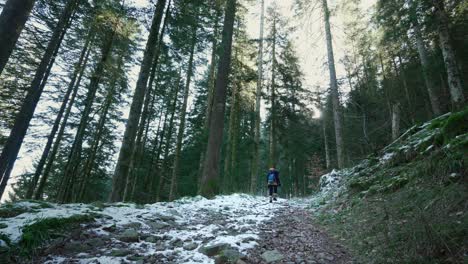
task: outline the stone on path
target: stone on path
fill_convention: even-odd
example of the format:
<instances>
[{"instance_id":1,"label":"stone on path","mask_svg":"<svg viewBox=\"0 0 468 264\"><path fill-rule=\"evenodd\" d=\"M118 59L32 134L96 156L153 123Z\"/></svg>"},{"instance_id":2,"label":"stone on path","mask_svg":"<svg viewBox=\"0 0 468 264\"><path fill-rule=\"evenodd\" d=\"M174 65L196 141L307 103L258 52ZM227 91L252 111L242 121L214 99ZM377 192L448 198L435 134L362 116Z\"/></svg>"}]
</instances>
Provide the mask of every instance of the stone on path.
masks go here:
<instances>
[{"instance_id":1,"label":"stone on path","mask_svg":"<svg viewBox=\"0 0 468 264\"><path fill-rule=\"evenodd\" d=\"M284 257L279 251L275 250L270 250L272 251L267 251L262 254L261 256L265 262L270 263L277 261L279 261L283 259Z\"/></svg>"},{"instance_id":2,"label":"stone on path","mask_svg":"<svg viewBox=\"0 0 468 264\"><path fill-rule=\"evenodd\" d=\"M197 248L198 246L198 244L194 242L188 242L190 243L186 243L183 247L184 250L188 250L191 251Z\"/></svg>"},{"instance_id":3,"label":"stone on path","mask_svg":"<svg viewBox=\"0 0 468 264\"><path fill-rule=\"evenodd\" d=\"M210 257L213 256L220 254L223 250L229 247L229 244L225 243L221 243L212 245L209 246L205 246L199 249L199 252L204 254Z\"/></svg>"},{"instance_id":4,"label":"stone on path","mask_svg":"<svg viewBox=\"0 0 468 264\"><path fill-rule=\"evenodd\" d=\"M139 240L139 233L134 229L127 229L118 236L118 238L120 241L127 242L138 242Z\"/></svg>"}]
</instances>

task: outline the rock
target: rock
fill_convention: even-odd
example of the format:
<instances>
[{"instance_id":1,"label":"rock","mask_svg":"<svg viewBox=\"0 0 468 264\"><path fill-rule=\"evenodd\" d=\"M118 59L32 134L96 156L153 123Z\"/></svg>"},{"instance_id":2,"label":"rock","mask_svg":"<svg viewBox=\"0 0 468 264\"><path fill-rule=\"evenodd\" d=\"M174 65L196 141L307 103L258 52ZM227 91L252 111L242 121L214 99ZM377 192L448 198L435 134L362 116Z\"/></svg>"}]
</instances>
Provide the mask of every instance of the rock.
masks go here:
<instances>
[{"instance_id":1,"label":"rock","mask_svg":"<svg viewBox=\"0 0 468 264\"><path fill-rule=\"evenodd\" d=\"M156 243L158 241L158 237L154 236L149 236L144 240L147 242L152 243Z\"/></svg>"},{"instance_id":2,"label":"rock","mask_svg":"<svg viewBox=\"0 0 468 264\"><path fill-rule=\"evenodd\" d=\"M171 209L167 211L169 214L174 215L178 217L182 217L182 216L178 211L174 209ZM175 218L174 219L175 221Z\"/></svg>"},{"instance_id":3,"label":"rock","mask_svg":"<svg viewBox=\"0 0 468 264\"><path fill-rule=\"evenodd\" d=\"M183 241L181 239L177 238L169 243L171 244L171 245L175 247L182 247L183 245Z\"/></svg>"},{"instance_id":4,"label":"rock","mask_svg":"<svg viewBox=\"0 0 468 264\"><path fill-rule=\"evenodd\" d=\"M10 249L10 248L7 243L3 240L0 239L0 253L8 252Z\"/></svg>"},{"instance_id":5,"label":"rock","mask_svg":"<svg viewBox=\"0 0 468 264\"><path fill-rule=\"evenodd\" d=\"M169 215L158 215L158 218L162 220L163 221L168 222L172 222L176 220L177 219L173 216Z\"/></svg>"},{"instance_id":6,"label":"rock","mask_svg":"<svg viewBox=\"0 0 468 264\"><path fill-rule=\"evenodd\" d=\"M140 229L142 225L142 223L138 222L130 222L132 223L124 224L123 227L125 228Z\"/></svg>"},{"instance_id":7,"label":"rock","mask_svg":"<svg viewBox=\"0 0 468 264\"><path fill-rule=\"evenodd\" d=\"M80 241L75 241L67 243L64 246L64 250L69 253L78 253L86 251L92 248L93 247L88 244L84 243Z\"/></svg>"},{"instance_id":8,"label":"rock","mask_svg":"<svg viewBox=\"0 0 468 264\"><path fill-rule=\"evenodd\" d=\"M127 229L118 236L118 238L120 241L127 242L138 242L139 240L139 233L134 229Z\"/></svg>"},{"instance_id":9,"label":"rock","mask_svg":"<svg viewBox=\"0 0 468 264\"><path fill-rule=\"evenodd\" d=\"M105 231L110 232L112 233L116 231L116 227L115 225L111 225L111 226L101 228Z\"/></svg>"},{"instance_id":10,"label":"rock","mask_svg":"<svg viewBox=\"0 0 468 264\"><path fill-rule=\"evenodd\" d=\"M188 250L190 251L195 250L198 246L198 244L194 242L188 242L190 243L186 243L183 247L184 250Z\"/></svg>"},{"instance_id":11,"label":"rock","mask_svg":"<svg viewBox=\"0 0 468 264\"><path fill-rule=\"evenodd\" d=\"M239 259L234 263L237 264L248 264L246 262L240 259Z\"/></svg>"},{"instance_id":12,"label":"rock","mask_svg":"<svg viewBox=\"0 0 468 264\"><path fill-rule=\"evenodd\" d=\"M270 250L272 251L267 251L262 254L261 256L263 260L267 263L271 263L273 262L282 260L284 257L279 251L275 250Z\"/></svg>"},{"instance_id":13,"label":"rock","mask_svg":"<svg viewBox=\"0 0 468 264\"><path fill-rule=\"evenodd\" d=\"M95 248L100 247L106 244L108 239L99 237L94 237L96 238L92 238L85 242L88 244L92 247Z\"/></svg>"},{"instance_id":14,"label":"rock","mask_svg":"<svg viewBox=\"0 0 468 264\"><path fill-rule=\"evenodd\" d=\"M216 256L215 259L215 264L226 264L230 263L227 257L223 256Z\"/></svg>"},{"instance_id":15,"label":"rock","mask_svg":"<svg viewBox=\"0 0 468 264\"><path fill-rule=\"evenodd\" d=\"M245 256L236 250L231 248L227 248L227 249L222 250L221 255L222 256L226 257L229 263L235 263L235 262Z\"/></svg>"},{"instance_id":16,"label":"rock","mask_svg":"<svg viewBox=\"0 0 468 264\"><path fill-rule=\"evenodd\" d=\"M169 224L159 221L150 221L152 222L147 222L147 223L153 231L156 231L164 228L169 226Z\"/></svg>"},{"instance_id":17,"label":"rock","mask_svg":"<svg viewBox=\"0 0 468 264\"><path fill-rule=\"evenodd\" d=\"M220 244L216 244L208 246L201 247L199 250L199 252L208 256L214 256L219 254L225 249L229 247L229 244L225 243L218 243Z\"/></svg>"},{"instance_id":18,"label":"rock","mask_svg":"<svg viewBox=\"0 0 468 264\"><path fill-rule=\"evenodd\" d=\"M132 252L131 250L125 249L115 249L113 250L112 250L110 254L112 255L110 256L119 257L123 257L131 254Z\"/></svg>"}]
</instances>

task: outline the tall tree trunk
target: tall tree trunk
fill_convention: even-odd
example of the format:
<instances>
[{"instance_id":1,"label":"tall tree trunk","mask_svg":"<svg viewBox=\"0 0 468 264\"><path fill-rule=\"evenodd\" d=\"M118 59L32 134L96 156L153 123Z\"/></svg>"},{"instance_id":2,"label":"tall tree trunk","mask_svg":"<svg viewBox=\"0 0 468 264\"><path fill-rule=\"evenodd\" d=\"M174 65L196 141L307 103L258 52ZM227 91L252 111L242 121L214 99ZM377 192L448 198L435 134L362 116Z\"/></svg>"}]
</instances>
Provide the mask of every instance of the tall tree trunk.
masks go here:
<instances>
[{"instance_id":1,"label":"tall tree trunk","mask_svg":"<svg viewBox=\"0 0 468 264\"><path fill-rule=\"evenodd\" d=\"M52 150L48 156L47 162L45 166L42 178L40 180L39 185L34 195L34 199L41 201L44 190L46 184L54 162L55 158L60 146L61 141L63 137L67 123L79 89L81 82L89 57L91 50L89 47L82 65L80 67L80 71L76 82L74 85L73 92L64 115L62 123L58 131L55 141L53 145Z\"/></svg>"},{"instance_id":2,"label":"tall tree trunk","mask_svg":"<svg viewBox=\"0 0 468 264\"><path fill-rule=\"evenodd\" d=\"M141 167L142 159L144 153L146 141L146 133L148 130L150 122L149 118L151 102L154 102L155 95L153 93L153 86L156 75L159 71L160 68L159 61L160 54L163 43L163 39L170 13L170 7L171 1L169 1L166 10L162 27L157 44L153 61L151 71L146 90L144 100L143 108L138 126L138 130L135 145L130 162L129 174L125 188L123 201L133 200L138 180L138 178L134 169Z\"/></svg>"},{"instance_id":3,"label":"tall tree trunk","mask_svg":"<svg viewBox=\"0 0 468 264\"><path fill-rule=\"evenodd\" d=\"M324 143L325 155L326 164L326 168L329 169L331 168L331 158L328 140L327 128L326 123L326 109L322 107L321 106L322 118L322 131Z\"/></svg>"},{"instance_id":4,"label":"tall tree trunk","mask_svg":"<svg viewBox=\"0 0 468 264\"><path fill-rule=\"evenodd\" d=\"M400 125L401 113L400 104L398 103L394 103L392 106L392 140L396 140L400 135Z\"/></svg>"},{"instance_id":5,"label":"tall tree trunk","mask_svg":"<svg viewBox=\"0 0 468 264\"><path fill-rule=\"evenodd\" d=\"M271 99L270 97L271 102L270 123L269 156L269 163L270 167L276 167L276 111L275 107L276 101L276 85L275 81L276 59L276 17L274 17L273 20L272 52L271 85Z\"/></svg>"},{"instance_id":6,"label":"tall tree trunk","mask_svg":"<svg viewBox=\"0 0 468 264\"><path fill-rule=\"evenodd\" d=\"M53 125L52 129L47 139L47 142L45 146L40 159L36 167L36 170L32 180L28 187L27 193L25 197L27 199L32 199L33 194L43 170L49 154L52 147L53 141L56 135L58 130L70 98L70 97L75 90L75 83L77 79L84 62L86 58L85 57L88 52L90 42L94 34L90 31L86 39L85 44L80 55L78 62L75 67L72 77L65 94L60 108L56 118Z\"/></svg>"},{"instance_id":7,"label":"tall tree trunk","mask_svg":"<svg viewBox=\"0 0 468 264\"><path fill-rule=\"evenodd\" d=\"M166 136L164 150L163 158L162 163L163 161L162 167L159 174L159 180L157 188L156 197L156 201L160 201L161 199L166 180L166 175L168 164L168 160L172 138L172 134L174 118L177 108L178 94L180 87L180 71L177 80L176 88L174 92L172 105L171 106L171 113L168 130ZM167 131L163 131L164 134Z\"/></svg>"},{"instance_id":8,"label":"tall tree trunk","mask_svg":"<svg viewBox=\"0 0 468 264\"><path fill-rule=\"evenodd\" d=\"M76 181L78 166L79 168L83 141L90 116L92 110L92 106L104 71L104 68L108 60L111 53L115 37L115 31L111 31L107 36L103 45L101 57L97 64L89 84L87 94L84 102L85 106L81 114L81 118L75 136L68 158L58 193L59 194L57 198L59 202L69 202L71 198L72 192Z\"/></svg>"},{"instance_id":9,"label":"tall tree trunk","mask_svg":"<svg viewBox=\"0 0 468 264\"><path fill-rule=\"evenodd\" d=\"M12 52L28 18L36 0L8 0L5 4L2 11L0 15L0 76Z\"/></svg>"},{"instance_id":10,"label":"tall tree trunk","mask_svg":"<svg viewBox=\"0 0 468 264\"><path fill-rule=\"evenodd\" d=\"M161 106L161 111L159 111L159 116L157 117L158 121L158 124L152 144L152 149L150 153L150 160L147 164L146 170L146 174L144 180L145 194L146 196L144 202L148 203L152 201L152 192L154 184L154 177L152 177L153 173L155 160L158 161L159 159L159 154L156 154L158 149L160 149L161 143L159 136L161 129L161 125L163 118L163 114L166 115L167 111L164 111ZM134 192L131 196L134 197Z\"/></svg>"},{"instance_id":11,"label":"tall tree trunk","mask_svg":"<svg viewBox=\"0 0 468 264\"><path fill-rule=\"evenodd\" d=\"M194 56L195 48L197 41L197 26L195 25L192 29L192 40L188 65L187 71L186 82L184 90L184 94L183 103L180 112L180 122L178 132L174 157L172 174L169 195L169 201L174 200L177 194L178 175L179 169L180 157L183 139L185 128L186 119L187 105L190 89L191 80L193 73Z\"/></svg>"},{"instance_id":12,"label":"tall tree trunk","mask_svg":"<svg viewBox=\"0 0 468 264\"><path fill-rule=\"evenodd\" d=\"M411 14L410 16L415 39L418 52L422 69L423 77L425 84L429 97L433 113L437 116L441 115L442 113L440 105L434 84L431 79L429 70L430 66L429 58L425 44L422 35L419 22L417 16L416 8L415 3L411 0Z\"/></svg>"},{"instance_id":13,"label":"tall tree trunk","mask_svg":"<svg viewBox=\"0 0 468 264\"><path fill-rule=\"evenodd\" d=\"M231 59L233 29L235 17L236 5L236 0L227 0L226 5L221 47L222 47L222 52L217 72L216 85L213 108L212 111L212 118L210 126L208 142L203 171L202 182L200 188L200 194L209 197L216 195L219 191L219 164L221 151L224 126L224 118L226 102L226 96Z\"/></svg>"},{"instance_id":14,"label":"tall tree trunk","mask_svg":"<svg viewBox=\"0 0 468 264\"><path fill-rule=\"evenodd\" d=\"M250 191L253 195L256 192L257 182L260 164L260 128L261 118L260 114L261 102L262 84L263 78L263 48L264 26L264 0L261 0L261 8L260 25L259 46L257 68L257 83L255 97L255 118L254 141L254 146L253 161L251 173Z\"/></svg>"},{"instance_id":15,"label":"tall tree trunk","mask_svg":"<svg viewBox=\"0 0 468 264\"><path fill-rule=\"evenodd\" d=\"M415 119L415 115L413 105L410 98L409 87L408 88L407 78L405 72L404 66L400 55L398 55L399 65L401 66L397 67L397 64L394 59L393 62L395 73L401 80L405 91L405 97L408 107L409 115L410 113L411 124L415 124L416 123Z\"/></svg>"},{"instance_id":16,"label":"tall tree trunk","mask_svg":"<svg viewBox=\"0 0 468 264\"><path fill-rule=\"evenodd\" d=\"M207 97L207 105L205 111L205 118L203 126L203 138L204 140L208 138L208 130L210 126L212 109L213 103L215 84L215 73L217 62L219 26L219 22L221 14L221 9L217 5L215 0L214 8L216 9L216 16L215 21L213 26L214 30L212 44L211 63L209 71L207 88L208 92ZM198 173L198 187L200 187L202 176L204 159L204 155L206 150L206 144L203 144L203 148L200 152L200 157Z\"/></svg>"},{"instance_id":17,"label":"tall tree trunk","mask_svg":"<svg viewBox=\"0 0 468 264\"><path fill-rule=\"evenodd\" d=\"M331 96L333 108L333 115L335 131L335 135L337 155L338 167L343 169L344 165L344 147L342 131L342 122L341 109L339 97L338 86L336 75L336 71L335 66L331 32L330 25L330 13L328 7L327 0L322 0L325 27L328 58L328 63L330 75L330 80Z\"/></svg>"},{"instance_id":18,"label":"tall tree trunk","mask_svg":"<svg viewBox=\"0 0 468 264\"><path fill-rule=\"evenodd\" d=\"M77 6L77 0L72 0L67 3L61 15L56 27L48 44L45 52L37 69L33 80L19 112L16 117L13 127L1 153L0 158L0 176L1 180L0 187L0 197L2 196L5 189L18 154L37 105L45 85L41 85L47 82L47 78L44 78L47 72L48 67L55 58L53 55L59 46L68 27L74 12Z\"/></svg>"},{"instance_id":19,"label":"tall tree trunk","mask_svg":"<svg viewBox=\"0 0 468 264\"><path fill-rule=\"evenodd\" d=\"M135 140L141 115L142 107L153 60L156 52L156 45L154 45L158 39L158 35L166 3L166 0L159 0L157 3L149 35L144 53L139 75L135 89L128 119L126 126L122 144L120 151L113 178L112 189L110 197L110 201L114 202L123 201L125 189L127 183L132 154L134 150Z\"/></svg>"},{"instance_id":20,"label":"tall tree trunk","mask_svg":"<svg viewBox=\"0 0 468 264\"><path fill-rule=\"evenodd\" d=\"M443 55L448 78L448 82L450 90L451 99L453 107L456 111L463 107L465 102L465 98L463 93L462 78L459 66L457 65L456 56L453 47L451 43L449 29L449 19L444 5L444 1L440 0L434 0L435 12L438 22L438 32L441 50Z\"/></svg>"}]
</instances>

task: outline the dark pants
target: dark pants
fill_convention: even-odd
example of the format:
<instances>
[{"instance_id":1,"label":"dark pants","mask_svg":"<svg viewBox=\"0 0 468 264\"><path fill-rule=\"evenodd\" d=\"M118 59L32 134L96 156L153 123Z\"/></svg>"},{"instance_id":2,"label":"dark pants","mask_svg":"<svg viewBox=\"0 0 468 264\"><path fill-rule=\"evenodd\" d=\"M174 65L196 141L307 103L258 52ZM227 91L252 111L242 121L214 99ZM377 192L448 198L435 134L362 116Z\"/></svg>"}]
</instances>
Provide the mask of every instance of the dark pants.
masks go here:
<instances>
[{"instance_id":1,"label":"dark pants","mask_svg":"<svg viewBox=\"0 0 468 264\"><path fill-rule=\"evenodd\" d=\"M277 194L277 187L279 186L275 185L268 185L269 191L269 195L271 196L274 194L272 193Z\"/></svg>"}]
</instances>

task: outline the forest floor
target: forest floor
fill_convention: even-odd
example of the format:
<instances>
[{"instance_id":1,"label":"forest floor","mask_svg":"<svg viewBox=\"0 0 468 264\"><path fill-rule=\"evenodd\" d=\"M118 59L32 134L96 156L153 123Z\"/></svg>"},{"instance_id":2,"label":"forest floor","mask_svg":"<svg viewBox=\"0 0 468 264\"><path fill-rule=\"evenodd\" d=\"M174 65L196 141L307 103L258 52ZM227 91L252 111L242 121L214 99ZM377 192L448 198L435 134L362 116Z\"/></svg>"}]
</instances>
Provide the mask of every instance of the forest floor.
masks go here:
<instances>
[{"instance_id":1,"label":"forest floor","mask_svg":"<svg viewBox=\"0 0 468 264\"><path fill-rule=\"evenodd\" d=\"M313 220L310 211L286 202L284 208L274 210L275 214L274 218L266 221L262 224L260 237L258 246L250 250L245 262L248 263L268 263L265 259L265 255L275 255L274 251L276 250L279 257L283 259L277 263L299 264L332 263L338 264L353 263L351 257L345 248L320 228L313 224Z\"/></svg>"},{"instance_id":2,"label":"forest floor","mask_svg":"<svg viewBox=\"0 0 468 264\"><path fill-rule=\"evenodd\" d=\"M13 207L22 208L21 213L0 220L2 226L0 233L7 236L20 252L31 246L34 254L29 254L28 258L12 256L13 261L21 263L194 263L327 263L350 263L350 257L344 248L312 224L311 213L305 209L307 201L281 199L277 202L269 204L267 198L240 194L233 194L208 200L200 197L186 198L169 203L159 203L140 206L132 204L74 204L62 205L45 203L37 204L31 201L12 204ZM68 220L61 224L65 219L76 219L78 223ZM34 241L38 237L45 237L43 241ZM49 219L58 219L54 223ZM76 216L92 216L86 218Z\"/></svg>"}]
</instances>

